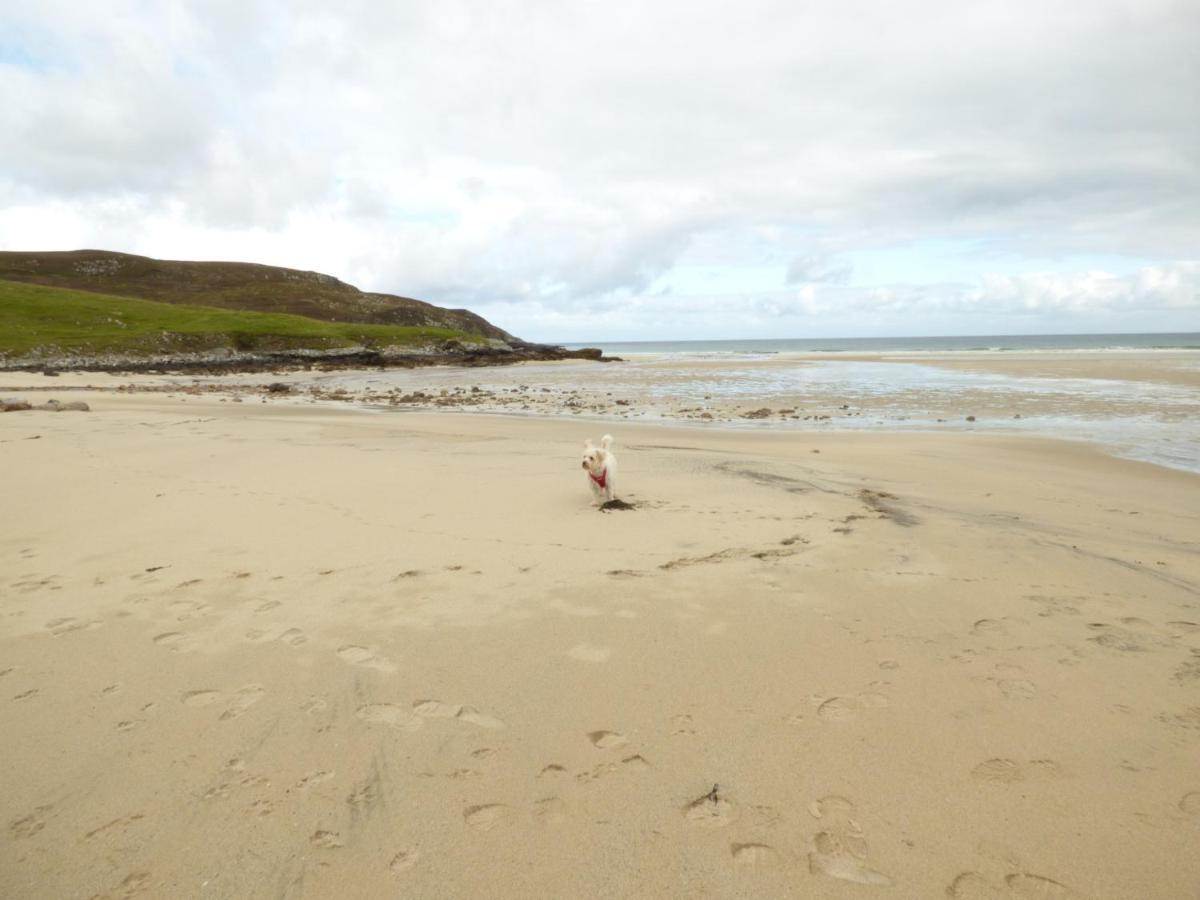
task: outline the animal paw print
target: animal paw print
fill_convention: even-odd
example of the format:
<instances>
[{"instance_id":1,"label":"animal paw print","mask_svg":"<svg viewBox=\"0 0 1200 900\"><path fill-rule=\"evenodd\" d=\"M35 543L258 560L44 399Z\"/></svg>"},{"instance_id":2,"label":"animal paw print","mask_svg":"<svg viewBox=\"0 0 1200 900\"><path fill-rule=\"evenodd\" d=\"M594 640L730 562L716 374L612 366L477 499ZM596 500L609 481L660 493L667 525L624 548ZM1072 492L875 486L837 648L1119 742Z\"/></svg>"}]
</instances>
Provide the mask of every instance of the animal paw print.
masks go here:
<instances>
[{"instance_id":1,"label":"animal paw print","mask_svg":"<svg viewBox=\"0 0 1200 900\"><path fill-rule=\"evenodd\" d=\"M1043 876L1027 873L1012 873L1005 876L1002 882L997 883L977 872L960 873L946 889L946 895L954 900L1078 900L1079 895L1062 883Z\"/></svg>"},{"instance_id":2,"label":"animal paw print","mask_svg":"<svg viewBox=\"0 0 1200 900\"><path fill-rule=\"evenodd\" d=\"M672 736L692 736L696 734L691 716L686 714L679 714L671 717L672 731Z\"/></svg>"}]
</instances>

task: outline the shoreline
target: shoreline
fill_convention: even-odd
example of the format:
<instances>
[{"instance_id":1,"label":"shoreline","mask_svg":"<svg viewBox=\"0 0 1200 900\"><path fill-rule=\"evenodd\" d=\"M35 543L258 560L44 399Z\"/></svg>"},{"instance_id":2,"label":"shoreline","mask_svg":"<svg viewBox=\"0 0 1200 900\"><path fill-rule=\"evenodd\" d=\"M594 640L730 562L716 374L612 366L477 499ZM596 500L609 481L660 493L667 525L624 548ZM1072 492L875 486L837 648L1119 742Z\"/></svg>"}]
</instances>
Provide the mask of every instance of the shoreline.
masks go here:
<instances>
[{"instance_id":1,"label":"shoreline","mask_svg":"<svg viewBox=\"0 0 1200 900\"><path fill-rule=\"evenodd\" d=\"M1200 471L1200 353L1128 354L1117 360L1093 353L1034 357L1027 355L996 361L981 355L963 358L858 356L830 361L811 357L758 360L629 360L617 368L582 360L537 361L498 368L429 367L413 370L345 369L226 375L131 375L85 373L0 375L0 395L71 393L88 386L107 391L156 393L179 397L216 394L233 403L348 404L377 411L441 410L577 418L611 427L634 421L690 424L711 428L894 432L996 432L1051 436L1100 445L1109 452L1188 471Z\"/></svg>"}]
</instances>

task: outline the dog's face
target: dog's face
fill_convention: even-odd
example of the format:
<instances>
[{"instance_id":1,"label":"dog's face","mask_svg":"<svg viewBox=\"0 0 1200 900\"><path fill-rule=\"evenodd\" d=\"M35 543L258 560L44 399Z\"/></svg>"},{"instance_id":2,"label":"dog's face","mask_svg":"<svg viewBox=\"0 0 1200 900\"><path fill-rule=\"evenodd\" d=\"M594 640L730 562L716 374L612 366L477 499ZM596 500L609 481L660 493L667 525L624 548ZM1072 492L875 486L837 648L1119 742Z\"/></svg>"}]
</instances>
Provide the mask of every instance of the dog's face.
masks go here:
<instances>
[{"instance_id":1,"label":"dog's face","mask_svg":"<svg viewBox=\"0 0 1200 900\"><path fill-rule=\"evenodd\" d=\"M605 465L607 454L605 449L594 447L589 440L585 445L581 466L593 474L599 475L603 470Z\"/></svg>"}]
</instances>

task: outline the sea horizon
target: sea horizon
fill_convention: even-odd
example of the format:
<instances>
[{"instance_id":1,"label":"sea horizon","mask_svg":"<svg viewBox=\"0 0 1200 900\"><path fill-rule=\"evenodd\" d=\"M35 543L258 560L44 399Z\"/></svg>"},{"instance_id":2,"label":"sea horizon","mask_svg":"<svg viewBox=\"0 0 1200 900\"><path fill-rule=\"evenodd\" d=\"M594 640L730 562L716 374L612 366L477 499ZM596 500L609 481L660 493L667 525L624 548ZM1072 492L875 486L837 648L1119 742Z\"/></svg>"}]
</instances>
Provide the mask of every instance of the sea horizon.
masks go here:
<instances>
[{"instance_id":1,"label":"sea horizon","mask_svg":"<svg viewBox=\"0 0 1200 900\"><path fill-rule=\"evenodd\" d=\"M664 354L695 353L740 354L883 352L1028 352L1047 351L1200 350L1200 332L1110 332L1103 333L997 334L864 337L712 339L678 340L600 340L559 342L566 349L599 348L607 354L631 353Z\"/></svg>"}]
</instances>

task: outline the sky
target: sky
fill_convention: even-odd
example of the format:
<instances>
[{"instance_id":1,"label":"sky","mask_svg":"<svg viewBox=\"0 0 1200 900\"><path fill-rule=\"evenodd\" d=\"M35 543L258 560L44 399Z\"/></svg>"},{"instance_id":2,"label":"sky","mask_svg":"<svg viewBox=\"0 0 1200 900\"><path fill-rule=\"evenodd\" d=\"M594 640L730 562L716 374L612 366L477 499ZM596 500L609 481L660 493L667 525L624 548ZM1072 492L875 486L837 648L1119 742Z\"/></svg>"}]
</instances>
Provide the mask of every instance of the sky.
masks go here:
<instances>
[{"instance_id":1,"label":"sky","mask_svg":"<svg viewBox=\"0 0 1200 900\"><path fill-rule=\"evenodd\" d=\"M109 249L164 258L240 260L326 272L361 288L469 308L526 340L569 341L1162 331L1200 331L1200 4L1193 0L930 0L874 3L783 0L492 0L481 2L204 0L200 2L0 0L0 250Z\"/></svg>"}]
</instances>

